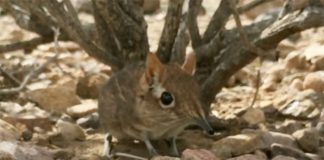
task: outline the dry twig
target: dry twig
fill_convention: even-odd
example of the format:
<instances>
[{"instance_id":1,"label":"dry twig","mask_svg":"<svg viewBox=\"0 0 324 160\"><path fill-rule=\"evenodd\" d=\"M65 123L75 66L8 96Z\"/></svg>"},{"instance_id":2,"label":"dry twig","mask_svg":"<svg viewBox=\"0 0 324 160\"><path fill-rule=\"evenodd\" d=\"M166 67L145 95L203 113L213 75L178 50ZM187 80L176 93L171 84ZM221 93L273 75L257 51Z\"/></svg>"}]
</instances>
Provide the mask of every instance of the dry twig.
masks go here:
<instances>
[{"instance_id":1,"label":"dry twig","mask_svg":"<svg viewBox=\"0 0 324 160\"><path fill-rule=\"evenodd\" d=\"M24 79L20 85L19 87L6 89L1 89L0 91L0 95L9 94L16 94L22 91L26 88L27 85L32 79L33 78L38 75L44 70L47 65L53 62L57 59L59 54L58 49L58 41L59 33L58 29L56 30L55 31L54 41L55 43L55 50L56 52L54 56L50 58L44 63L38 67L31 70L28 74Z\"/></svg>"},{"instance_id":2,"label":"dry twig","mask_svg":"<svg viewBox=\"0 0 324 160\"><path fill-rule=\"evenodd\" d=\"M41 44L47 43L51 41L50 40L43 37L38 37L25 41L18 42L10 44L2 45L0 47L0 54L17 50L29 48L33 48Z\"/></svg>"},{"instance_id":3,"label":"dry twig","mask_svg":"<svg viewBox=\"0 0 324 160\"><path fill-rule=\"evenodd\" d=\"M1 66L0 64L0 72L4 77L5 78L6 78L12 83L16 86L19 86L20 85L20 81L14 77L11 73L6 72Z\"/></svg>"}]
</instances>

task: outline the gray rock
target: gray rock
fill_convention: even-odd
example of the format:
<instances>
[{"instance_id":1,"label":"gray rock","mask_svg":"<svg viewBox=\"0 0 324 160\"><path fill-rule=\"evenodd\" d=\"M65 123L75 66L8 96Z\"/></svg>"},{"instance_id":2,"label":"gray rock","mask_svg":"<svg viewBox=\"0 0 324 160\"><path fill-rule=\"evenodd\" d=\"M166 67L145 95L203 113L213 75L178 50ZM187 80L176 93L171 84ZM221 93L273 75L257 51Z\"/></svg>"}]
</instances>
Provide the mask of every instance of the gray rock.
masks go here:
<instances>
[{"instance_id":1,"label":"gray rock","mask_svg":"<svg viewBox=\"0 0 324 160\"><path fill-rule=\"evenodd\" d=\"M59 149L55 151L54 154L54 159L60 159L64 160L67 159L65 160L72 159L75 155L75 153L73 151L66 149Z\"/></svg>"},{"instance_id":2,"label":"gray rock","mask_svg":"<svg viewBox=\"0 0 324 160\"><path fill-rule=\"evenodd\" d=\"M6 153L5 155L18 160L53 160L53 151L49 150L48 148L42 147L37 146L26 143L9 141L1 141L0 144L0 153Z\"/></svg>"},{"instance_id":3,"label":"gray rock","mask_svg":"<svg viewBox=\"0 0 324 160\"><path fill-rule=\"evenodd\" d=\"M292 157L279 155L275 157L271 160L297 160L297 159Z\"/></svg>"},{"instance_id":4,"label":"gray rock","mask_svg":"<svg viewBox=\"0 0 324 160\"><path fill-rule=\"evenodd\" d=\"M302 119L311 119L319 116L320 112L316 105L312 100L307 99L305 100L293 100L286 104L282 107L279 109L280 113L286 116L289 116Z\"/></svg>"},{"instance_id":5,"label":"gray rock","mask_svg":"<svg viewBox=\"0 0 324 160\"><path fill-rule=\"evenodd\" d=\"M313 160L322 160L319 155L311 153L306 153L307 156Z\"/></svg>"},{"instance_id":6,"label":"gray rock","mask_svg":"<svg viewBox=\"0 0 324 160\"><path fill-rule=\"evenodd\" d=\"M316 128L320 134L324 135L324 122L318 122L318 125L317 123Z\"/></svg>"},{"instance_id":7,"label":"gray rock","mask_svg":"<svg viewBox=\"0 0 324 160\"><path fill-rule=\"evenodd\" d=\"M181 158L181 160L221 160L217 157L211 152L207 150L203 149L187 149L183 151Z\"/></svg>"},{"instance_id":8,"label":"gray rock","mask_svg":"<svg viewBox=\"0 0 324 160\"><path fill-rule=\"evenodd\" d=\"M51 111L61 113L65 112L67 108L81 103L79 98L78 97L75 92L75 82L71 82L62 85L49 87L48 88L33 90L26 93L28 98L32 101L35 102L40 105L40 107L48 111Z\"/></svg>"},{"instance_id":9,"label":"gray rock","mask_svg":"<svg viewBox=\"0 0 324 160\"><path fill-rule=\"evenodd\" d=\"M266 158L255 155L249 154L245 154L247 155L244 155L228 159L226 160L268 160Z\"/></svg>"},{"instance_id":10,"label":"gray rock","mask_svg":"<svg viewBox=\"0 0 324 160\"><path fill-rule=\"evenodd\" d=\"M273 139L272 143L275 143L290 147L294 148L298 148L298 145L294 137L290 135L278 132L269 132L271 135Z\"/></svg>"},{"instance_id":11,"label":"gray rock","mask_svg":"<svg viewBox=\"0 0 324 160\"><path fill-rule=\"evenodd\" d=\"M3 160L16 160L14 156L14 155L11 154L11 153L0 150L0 159Z\"/></svg>"},{"instance_id":12,"label":"gray rock","mask_svg":"<svg viewBox=\"0 0 324 160\"><path fill-rule=\"evenodd\" d=\"M269 147L273 140L270 134L265 132L259 131L249 130L251 131L245 131L245 133L240 134L226 137L220 140L215 142L212 146L211 150L214 154L223 159L229 158L233 156L238 156L243 154L247 154L259 149L264 149Z\"/></svg>"},{"instance_id":13,"label":"gray rock","mask_svg":"<svg viewBox=\"0 0 324 160\"><path fill-rule=\"evenodd\" d=\"M76 88L76 92L78 96L85 99L89 98L96 99L98 98L98 94L100 90L103 85L109 78L106 74L98 73L97 74L93 74L87 75L84 77L79 78Z\"/></svg>"},{"instance_id":14,"label":"gray rock","mask_svg":"<svg viewBox=\"0 0 324 160\"><path fill-rule=\"evenodd\" d=\"M261 109L255 108L251 108L246 111L242 117L247 123L251 125L255 125L261 123L265 121L265 117L264 113Z\"/></svg>"},{"instance_id":15,"label":"gray rock","mask_svg":"<svg viewBox=\"0 0 324 160\"><path fill-rule=\"evenodd\" d=\"M97 111L98 105L96 101L88 101L82 104L80 104L67 108L67 110L66 111L68 115L69 115L73 118L79 118L90 114Z\"/></svg>"},{"instance_id":16,"label":"gray rock","mask_svg":"<svg viewBox=\"0 0 324 160\"><path fill-rule=\"evenodd\" d=\"M85 117L80 118L75 122L79 125L84 128L91 128L95 129L99 127L99 117L98 113L92 113L92 114Z\"/></svg>"},{"instance_id":17,"label":"gray rock","mask_svg":"<svg viewBox=\"0 0 324 160\"><path fill-rule=\"evenodd\" d=\"M256 150L254 153L254 155L258 155L257 156L262 158L266 160L268 159L267 154L266 156L266 152L265 154L264 152L260 150Z\"/></svg>"},{"instance_id":18,"label":"gray rock","mask_svg":"<svg viewBox=\"0 0 324 160\"><path fill-rule=\"evenodd\" d=\"M304 151L308 152L312 152L312 153L316 152L319 146L320 139L319 134L317 130L312 128L307 128L305 129L299 130L293 133L293 135L296 139L298 143L298 144Z\"/></svg>"},{"instance_id":19,"label":"gray rock","mask_svg":"<svg viewBox=\"0 0 324 160\"><path fill-rule=\"evenodd\" d=\"M1 119L0 120L0 141L6 141L6 140L10 141L14 141L19 139L20 135L18 130L12 125Z\"/></svg>"},{"instance_id":20,"label":"gray rock","mask_svg":"<svg viewBox=\"0 0 324 160\"><path fill-rule=\"evenodd\" d=\"M282 132L287 134L291 134L298 130L299 130L305 127L305 125L301 122L294 120L287 120L277 128L279 132Z\"/></svg>"},{"instance_id":21,"label":"gray rock","mask_svg":"<svg viewBox=\"0 0 324 160\"><path fill-rule=\"evenodd\" d=\"M77 140L85 140L86 138L86 137L85 133L81 127L74 123L73 123L66 121L60 119L56 124L57 128L64 138L65 139L70 141Z\"/></svg>"},{"instance_id":22,"label":"gray rock","mask_svg":"<svg viewBox=\"0 0 324 160\"><path fill-rule=\"evenodd\" d=\"M318 149L318 156L322 159L324 159L324 146L320 147Z\"/></svg>"},{"instance_id":23,"label":"gray rock","mask_svg":"<svg viewBox=\"0 0 324 160\"><path fill-rule=\"evenodd\" d=\"M302 151L301 150L286 146L280 144L276 144L276 143L271 145L271 153L273 157L280 155L288 156L289 157L293 157L299 160L313 160L310 158Z\"/></svg>"}]
</instances>

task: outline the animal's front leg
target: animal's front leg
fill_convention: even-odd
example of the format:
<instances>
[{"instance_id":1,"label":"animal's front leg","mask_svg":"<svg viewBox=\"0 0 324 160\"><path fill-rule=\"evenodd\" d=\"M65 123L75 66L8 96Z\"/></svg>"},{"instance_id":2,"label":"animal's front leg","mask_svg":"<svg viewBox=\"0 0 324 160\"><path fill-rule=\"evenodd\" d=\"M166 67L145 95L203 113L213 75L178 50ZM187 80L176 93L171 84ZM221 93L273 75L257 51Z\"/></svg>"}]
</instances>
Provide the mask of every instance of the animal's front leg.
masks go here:
<instances>
[{"instance_id":1,"label":"animal's front leg","mask_svg":"<svg viewBox=\"0 0 324 160\"><path fill-rule=\"evenodd\" d=\"M159 155L155 148L153 146L151 142L148 138L144 138L144 142L149 153L149 156L152 157Z\"/></svg>"},{"instance_id":2,"label":"animal's front leg","mask_svg":"<svg viewBox=\"0 0 324 160\"><path fill-rule=\"evenodd\" d=\"M109 158L113 155L111 155L112 147L112 136L108 133L107 133L104 138L104 142L103 157L105 157Z\"/></svg>"},{"instance_id":3,"label":"animal's front leg","mask_svg":"<svg viewBox=\"0 0 324 160\"><path fill-rule=\"evenodd\" d=\"M171 150L171 155L179 157L180 155L177 148L176 141L176 136L173 137L169 139L164 140L166 141L168 146Z\"/></svg>"},{"instance_id":4,"label":"animal's front leg","mask_svg":"<svg viewBox=\"0 0 324 160\"><path fill-rule=\"evenodd\" d=\"M172 154L176 156L180 156L176 143L176 136L175 136L171 138L171 148Z\"/></svg>"}]
</instances>

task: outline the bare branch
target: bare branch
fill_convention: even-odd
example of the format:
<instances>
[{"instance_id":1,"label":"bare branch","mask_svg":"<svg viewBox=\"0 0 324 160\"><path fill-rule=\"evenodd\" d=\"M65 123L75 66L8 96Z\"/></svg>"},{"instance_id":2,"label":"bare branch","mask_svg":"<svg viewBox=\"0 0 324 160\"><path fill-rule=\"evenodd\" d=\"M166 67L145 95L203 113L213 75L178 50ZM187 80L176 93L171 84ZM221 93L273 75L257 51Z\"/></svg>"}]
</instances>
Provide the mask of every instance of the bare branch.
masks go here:
<instances>
[{"instance_id":1,"label":"bare branch","mask_svg":"<svg viewBox=\"0 0 324 160\"><path fill-rule=\"evenodd\" d=\"M267 20L261 21L246 28L244 28L248 36L254 36L260 38L254 38L254 44L264 50L270 50L276 48L279 42L290 35L310 28L324 26L324 12L323 8L316 7L306 9L300 14L292 13L288 15L286 19L278 21L265 30L263 29L270 24L274 22L274 18ZM232 75L237 71L255 59L256 55L247 50L243 50L242 48L237 46L242 46L241 42L233 43L233 42L238 41L232 38L226 42L230 42L224 50L222 56L219 58L217 67L213 71L211 75L206 80L202 86L202 94L203 92L202 100L205 104L205 106L209 106L210 103L214 101L214 97L220 90L230 77ZM231 37L230 35L232 31L227 31L223 37ZM257 36L261 34L261 37Z\"/></svg>"},{"instance_id":2,"label":"bare branch","mask_svg":"<svg viewBox=\"0 0 324 160\"><path fill-rule=\"evenodd\" d=\"M3 76L3 77L8 79L10 82L16 86L19 86L20 85L20 81L17 79L11 74L5 71L1 66L0 64L0 72Z\"/></svg>"},{"instance_id":3,"label":"bare branch","mask_svg":"<svg viewBox=\"0 0 324 160\"><path fill-rule=\"evenodd\" d=\"M237 29L240 35L240 37L243 43L249 51L258 55L262 58L266 56L263 56L266 54L265 51L264 51L259 48L258 48L250 42L244 30L243 29L242 24L240 19L239 14L236 8L235 0L229 0L230 5L232 10L234 19L236 23Z\"/></svg>"},{"instance_id":4,"label":"bare branch","mask_svg":"<svg viewBox=\"0 0 324 160\"><path fill-rule=\"evenodd\" d=\"M230 6L228 0L222 0L218 8L215 12L212 18L209 23L207 28L203 36L203 42L208 43L214 36L218 34L220 30L224 27L230 16L232 12L231 11Z\"/></svg>"},{"instance_id":5,"label":"bare branch","mask_svg":"<svg viewBox=\"0 0 324 160\"><path fill-rule=\"evenodd\" d=\"M122 56L121 54L117 54L122 52L121 46L119 40L117 39L115 34L110 27L106 22L104 18L100 13L99 7L98 7L96 2L94 1L96 0L92 0L93 12L93 14L96 24L97 35L100 35L96 37L98 38L97 43L103 47L106 50L111 53L116 57L121 58Z\"/></svg>"},{"instance_id":6,"label":"bare branch","mask_svg":"<svg viewBox=\"0 0 324 160\"><path fill-rule=\"evenodd\" d=\"M190 0L189 3L189 9L187 15L187 24L191 38L192 42L192 47L195 48L201 45L202 43L202 39L200 35L199 30L196 19L201 5L202 0Z\"/></svg>"},{"instance_id":7,"label":"bare branch","mask_svg":"<svg viewBox=\"0 0 324 160\"><path fill-rule=\"evenodd\" d=\"M0 45L0 54L7 52L9 52L22 49L31 49L36 47L41 44L47 43L51 41L50 39L42 37L38 37L25 41L18 42L10 44L2 45Z\"/></svg>"},{"instance_id":8,"label":"bare branch","mask_svg":"<svg viewBox=\"0 0 324 160\"><path fill-rule=\"evenodd\" d=\"M171 52L177 34L181 19L182 12L182 8L184 0L169 0L169 4L163 30L159 41L159 45L156 53L160 60L164 63L170 62L169 61L171 56Z\"/></svg>"},{"instance_id":9,"label":"bare branch","mask_svg":"<svg viewBox=\"0 0 324 160\"><path fill-rule=\"evenodd\" d=\"M250 10L264 3L270 2L272 0L254 0L242 6L239 6L237 9L238 13L242 13Z\"/></svg>"},{"instance_id":10,"label":"bare branch","mask_svg":"<svg viewBox=\"0 0 324 160\"><path fill-rule=\"evenodd\" d=\"M1 89L0 91L0 95L9 94L16 94L24 90L29 82L30 82L32 78L33 78L42 72L47 65L53 62L57 59L59 55L58 48L58 40L59 34L60 34L58 30L56 32L55 30L55 35L54 39L55 45L55 50L56 52L54 56L50 58L44 63L38 67L33 69L33 70L28 73L28 74L20 84L19 87L6 89Z\"/></svg>"},{"instance_id":11,"label":"bare branch","mask_svg":"<svg viewBox=\"0 0 324 160\"><path fill-rule=\"evenodd\" d=\"M144 19L143 14L141 11L142 10L135 1L124 1L128 3L126 4L118 0L96 0L96 4L99 9L101 15L105 20L107 24L115 34L118 41L114 40L117 46L121 46L122 50L120 57L123 57L123 60L127 62L133 62L140 61L144 59L149 50L147 34L146 31L147 25Z\"/></svg>"},{"instance_id":12,"label":"bare branch","mask_svg":"<svg viewBox=\"0 0 324 160\"><path fill-rule=\"evenodd\" d=\"M73 17L73 14L72 14L68 11L64 9L64 5L56 1L41 1L44 3L42 3L46 8L51 15L57 20L57 24L61 27L60 28L64 29L66 33L78 43L82 46L89 55L94 57L100 61L111 66L113 70L117 70L121 68L123 66L122 62L115 57L114 57L109 53L108 53L101 48L98 47L85 33L83 29L75 19L77 19L77 17Z\"/></svg>"},{"instance_id":13,"label":"bare branch","mask_svg":"<svg viewBox=\"0 0 324 160\"><path fill-rule=\"evenodd\" d=\"M189 34L187 30L186 23L183 21L180 25L178 33L173 46L172 51L171 58L171 62L175 62L179 64L182 64L184 62L184 58L186 53L186 47L188 46L190 39Z\"/></svg>"}]
</instances>

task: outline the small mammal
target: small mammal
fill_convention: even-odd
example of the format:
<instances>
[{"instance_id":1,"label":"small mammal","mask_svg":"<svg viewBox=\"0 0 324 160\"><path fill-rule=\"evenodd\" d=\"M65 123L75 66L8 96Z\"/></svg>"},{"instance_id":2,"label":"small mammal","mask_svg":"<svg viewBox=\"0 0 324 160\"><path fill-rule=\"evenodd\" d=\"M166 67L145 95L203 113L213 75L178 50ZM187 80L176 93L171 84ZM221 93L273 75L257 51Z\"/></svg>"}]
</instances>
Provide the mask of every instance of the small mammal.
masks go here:
<instances>
[{"instance_id":1,"label":"small mammal","mask_svg":"<svg viewBox=\"0 0 324 160\"><path fill-rule=\"evenodd\" d=\"M206 115L199 101L199 87L192 75L195 68L195 61L194 54L189 54L182 66L175 64L169 64L165 65L160 62L156 55L152 53L147 53L145 65L133 65L126 68L112 76L105 86L103 87L99 96L98 110L99 114L101 126L110 134L118 139L136 139L144 142L148 150L150 157L159 154L149 140L156 140L161 139L172 140L171 146L173 153L178 155L176 144L176 137L183 129L189 125L196 124L209 132L213 131L206 119Z\"/></svg>"}]
</instances>

